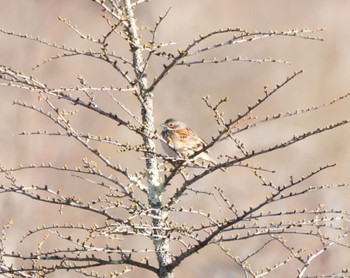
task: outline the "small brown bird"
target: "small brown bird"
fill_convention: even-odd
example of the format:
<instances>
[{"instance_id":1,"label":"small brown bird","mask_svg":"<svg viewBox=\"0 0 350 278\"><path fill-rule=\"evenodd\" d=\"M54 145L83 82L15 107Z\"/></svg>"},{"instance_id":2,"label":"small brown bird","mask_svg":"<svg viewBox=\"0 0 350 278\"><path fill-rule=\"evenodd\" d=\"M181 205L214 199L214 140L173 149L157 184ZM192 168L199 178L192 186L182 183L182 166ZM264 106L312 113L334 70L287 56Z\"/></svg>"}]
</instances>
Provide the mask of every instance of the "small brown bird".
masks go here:
<instances>
[{"instance_id":1,"label":"small brown bird","mask_svg":"<svg viewBox=\"0 0 350 278\"><path fill-rule=\"evenodd\" d=\"M171 118L167 120L162 125L163 129L161 135L166 143L162 142L164 150L166 151L168 155L174 157L179 156L185 158L189 157L196 152L200 150L206 145L205 141L200 138L197 134L184 123L175 119ZM204 151L197 155L194 159L199 160L210 163L215 165L217 162L208 155L208 151Z\"/></svg>"}]
</instances>

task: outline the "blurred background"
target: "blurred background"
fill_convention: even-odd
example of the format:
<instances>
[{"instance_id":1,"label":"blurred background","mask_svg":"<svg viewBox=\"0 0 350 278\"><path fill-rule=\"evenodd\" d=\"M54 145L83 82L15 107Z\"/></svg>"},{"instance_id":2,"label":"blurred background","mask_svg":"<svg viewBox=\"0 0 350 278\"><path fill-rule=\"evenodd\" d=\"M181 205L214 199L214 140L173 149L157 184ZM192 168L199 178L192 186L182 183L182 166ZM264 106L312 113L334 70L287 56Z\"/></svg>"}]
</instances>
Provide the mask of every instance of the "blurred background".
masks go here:
<instances>
[{"instance_id":1,"label":"blurred background","mask_svg":"<svg viewBox=\"0 0 350 278\"><path fill-rule=\"evenodd\" d=\"M286 37L276 37L235 46L227 46L206 54L203 58L246 57L258 59L271 57L291 62L292 64L231 62L217 65L209 64L176 68L160 83L155 92L155 119L158 126L169 117L175 117L185 122L207 141L216 134L218 127L211 112L200 98L210 95L212 103L228 95L229 101L221 107L227 119L243 112L263 94L264 84L272 87L282 82L295 71L303 69L304 73L292 81L253 114L262 119L266 116L322 104L347 93L350 88L349 68L350 56L349 1L339 0L328 1L322 0L296 1L275 0L255 1L221 0L214 1L156 0L139 6L136 12L139 26L153 27L156 21L170 9L169 13L158 30L157 42L176 42L170 49L182 49L200 35L222 28L239 27L253 31L323 28L327 30L314 35L324 37L324 42ZM57 165L67 164L73 166L81 163L81 158L89 156L81 146L72 140L42 136L12 136L22 131L45 130L54 131L58 129L47 120L31 111L12 105L13 100L21 100L37 104L36 96L20 90L2 86L0 90L1 97L0 148L0 163L8 168L33 163L50 162ZM0 0L0 28L45 39L49 41L80 49L87 49L94 47L82 39L59 20L58 16L66 18L78 26L81 32L97 37L108 32L108 27L101 15L100 7L90 1L76 0L14 0L10 1ZM265 178L279 184L287 183L290 175L297 177L328 163L337 163L336 167L313 178L307 185L348 182L350 177L349 144L350 126L344 126L334 130L305 140L286 149L255 158L251 164L278 171L274 174L264 173ZM109 67L90 58L65 58L31 69L57 53L55 49L30 41L0 34L0 63L34 76L52 87L74 87L78 85L77 74L83 75L92 86L124 86L123 80ZM10 250L27 250L44 235L33 236L33 239L20 244L18 240L29 229L33 229L40 223L61 223L68 222L94 224L96 219L68 210L62 215L53 207L49 208L20 196L0 194L0 225L4 225L10 219L15 220L7 240ZM345 100L315 112L271 123L244 133L238 136L248 149L259 149L274 145L297 134L349 118L349 101ZM241 210L265 198L266 191L248 169L234 168L224 175L217 173L202 181L196 188L212 191L215 184L224 189L227 195ZM213 245L182 264L175 274L179 277L191 273L191 277L231 277L242 274L234 263ZM62 172L36 170L19 172L17 178L24 184L47 184L70 194L77 194L87 201L101 193L91 185L85 185L82 181ZM348 210L349 188L325 190L298 198L291 202L279 202L279 210L298 208L316 209L318 204L324 204L326 209L334 208ZM94 118L82 111L75 121L77 129L95 134L107 135L134 143L139 143L140 139L102 118ZM320 273L328 274L349 266L350 249L334 248L318 258L310 267L310 275ZM272 265L279 257L287 255L276 248L256 260L256 268ZM224 142L211 149L214 158L221 154L238 155L238 151L231 142ZM207 210L215 209L216 203L202 198L187 198L186 205ZM243 256L260 244L259 240L231 246L233 255ZM267 277L295 277L298 262L291 262L290 267L272 273ZM157 59L147 68L150 81L162 68L163 60ZM139 105L131 98L123 94L120 98L133 112L138 113ZM111 43L115 51L128 58L126 45L117 41ZM107 98L101 97L101 104L113 111L120 109ZM303 238L294 237L291 244L301 248L309 247ZM137 168L142 168L144 162L136 156L127 158ZM74 277L74 274L61 273L51 277ZM143 272L137 271L124 277L137 277ZM126 156L117 154L116 160L124 161ZM149 36L145 30L140 32L146 40ZM317 243L311 243L310 248L318 248ZM143 273L144 277L155 277L149 273Z\"/></svg>"}]
</instances>

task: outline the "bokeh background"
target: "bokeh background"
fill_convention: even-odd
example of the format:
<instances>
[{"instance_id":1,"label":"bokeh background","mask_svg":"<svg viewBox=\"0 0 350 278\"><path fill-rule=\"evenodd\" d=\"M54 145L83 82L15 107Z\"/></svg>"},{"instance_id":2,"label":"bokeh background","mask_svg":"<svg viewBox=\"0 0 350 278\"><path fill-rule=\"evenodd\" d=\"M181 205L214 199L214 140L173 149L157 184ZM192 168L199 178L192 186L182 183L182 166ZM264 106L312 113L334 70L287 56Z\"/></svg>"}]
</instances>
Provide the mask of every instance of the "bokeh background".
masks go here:
<instances>
[{"instance_id":1,"label":"bokeh background","mask_svg":"<svg viewBox=\"0 0 350 278\"><path fill-rule=\"evenodd\" d=\"M263 85L273 86L283 81L296 70L305 69L304 73L283 89L254 114L259 117L322 104L347 93L350 88L349 70L350 56L349 1L341 0L326 1L322 0L299 1L269 0L263 1L211 0L155 0L147 4L141 5L136 12L139 26L153 26L158 18L171 8L168 15L158 30L158 41L177 43L172 48L183 48L197 36L220 28L241 27L250 30L284 30L294 28L326 28L324 32L318 34L326 40L322 42L294 38L276 37L236 46L228 46L209 53L204 57L226 57L273 58L286 60L292 64L231 62L226 64L179 67L174 70L160 83L155 92L155 112L156 124L160 125L166 118L175 117L187 123L207 141L217 132L217 126L210 111L200 98L210 95L212 102L228 95L230 101L222 107L227 119L245 111L247 105L254 103L258 97L263 95ZM72 140L41 136L12 136L24 130L56 130L49 121L31 111L12 105L13 100L22 100L36 104L36 97L20 90L0 86L1 101L0 142L0 163L8 168L23 164L49 162L60 164L76 165L87 155L83 148ZM109 30L97 5L88 0L14 0L10 1L0 0L0 28L43 38L50 41L82 49L91 47L60 21L58 15L66 18L79 27L81 31L97 37ZM286 149L254 159L253 164L278 171L276 174L266 174L266 178L278 183L287 183L290 175L300 176L327 163L337 163L337 167L315 177L308 185L346 182L350 179L349 144L350 126L345 126L303 141ZM111 68L89 58L64 58L31 70L35 65L56 54L56 50L34 42L0 34L0 64L8 65L25 73L34 75L51 86L72 87L78 85L77 75L81 73L92 85L99 86L113 84L117 86L123 82ZM8 236L8 248L15 250L29 250L42 235L35 236L21 244L17 241L28 230L41 223L83 222L89 224L95 223L95 219L67 209L62 215L54 208L33 202L21 196L2 194L0 198L0 226L12 218L14 223ZM345 101L312 113L274 122L238 136L248 149L258 149L278 143L300 133L344 119L349 118L349 100ZM210 176L198 186L211 192L214 184L224 188L227 196L241 208L255 203L264 198L265 190L261 188L257 179L246 169L231 169L226 175L217 174ZM211 247L181 265L175 275L191 277L231 277L242 274L233 263L215 247ZM85 190L82 181L62 172L46 171L23 171L16 177L24 184L43 183L89 200L98 194L98 189L89 186ZM303 208L314 209L320 204L324 204L326 208L349 209L349 188L328 190L298 198L291 202L280 202L280 209ZM75 123L79 130L104 135L109 135L136 143L140 141L114 123L82 114ZM310 268L310 273L329 273L350 266L350 251L345 248L334 248L317 259ZM283 254L277 248L270 250L256 262L256 267L270 265ZM223 142L212 149L213 157L223 154L240 154L231 142ZM215 209L216 203L202 198L186 199L187 205L208 210ZM232 254L242 256L259 245L258 241L233 246ZM290 267L273 273L268 277L295 277L298 263L293 261ZM163 61L156 60L149 66L148 73L151 77L161 70ZM120 96L133 111L138 111L138 105L126 96ZM300 248L309 247L305 240L297 237L291 242ZM151 274L138 271L125 277L155 277ZM125 45L114 43L115 51L127 55ZM135 157L127 157L136 167L142 167L143 161ZM105 99L108 109L119 109ZM60 277L74 277L74 274L59 273ZM121 162L125 161L125 156L116 156Z\"/></svg>"}]
</instances>

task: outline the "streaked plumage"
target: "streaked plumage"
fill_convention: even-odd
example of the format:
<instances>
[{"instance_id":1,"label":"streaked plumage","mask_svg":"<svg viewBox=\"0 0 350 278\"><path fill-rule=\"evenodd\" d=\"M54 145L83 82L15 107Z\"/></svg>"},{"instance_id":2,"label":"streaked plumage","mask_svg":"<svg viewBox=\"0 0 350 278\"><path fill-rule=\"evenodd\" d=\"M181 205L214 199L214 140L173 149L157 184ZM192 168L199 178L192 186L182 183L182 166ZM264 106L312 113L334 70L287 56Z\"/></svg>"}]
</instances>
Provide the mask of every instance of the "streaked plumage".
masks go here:
<instances>
[{"instance_id":1,"label":"streaked plumage","mask_svg":"<svg viewBox=\"0 0 350 278\"><path fill-rule=\"evenodd\" d=\"M163 146L168 155L174 157L178 156L186 158L190 156L196 152L200 150L206 145L205 141L200 138L197 134L184 123L175 119L171 118L167 120L162 125L164 128L161 134L167 144L166 146L163 142ZM209 156L207 151L204 151L196 156L195 159L197 159L214 164L216 164L215 160Z\"/></svg>"}]
</instances>

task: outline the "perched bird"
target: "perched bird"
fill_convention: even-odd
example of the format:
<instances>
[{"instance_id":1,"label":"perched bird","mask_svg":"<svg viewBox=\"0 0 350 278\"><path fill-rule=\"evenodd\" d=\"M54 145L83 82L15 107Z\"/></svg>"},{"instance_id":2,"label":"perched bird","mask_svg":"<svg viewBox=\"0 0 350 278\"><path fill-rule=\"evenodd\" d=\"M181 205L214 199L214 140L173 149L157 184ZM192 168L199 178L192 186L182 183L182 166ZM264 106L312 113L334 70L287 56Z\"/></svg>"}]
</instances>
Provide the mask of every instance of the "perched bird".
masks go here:
<instances>
[{"instance_id":1,"label":"perched bird","mask_svg":"<svg viewBox=\"0 0 350 278\"><path fill-rule=\"evenodd\" d=\"M174 157L179 156L185 158L189 157L196 152L200 150L206 145L205 141L200 138L197 134L184 123L175 119L171 118L162 124L163 129L161 135L166 143L162 142L164 150L166 151L168 155ZM207 151L203 151L193 158L197 161L208 162L215 165L216 161L209 156Z\"/></svg>"}]
</instances>

